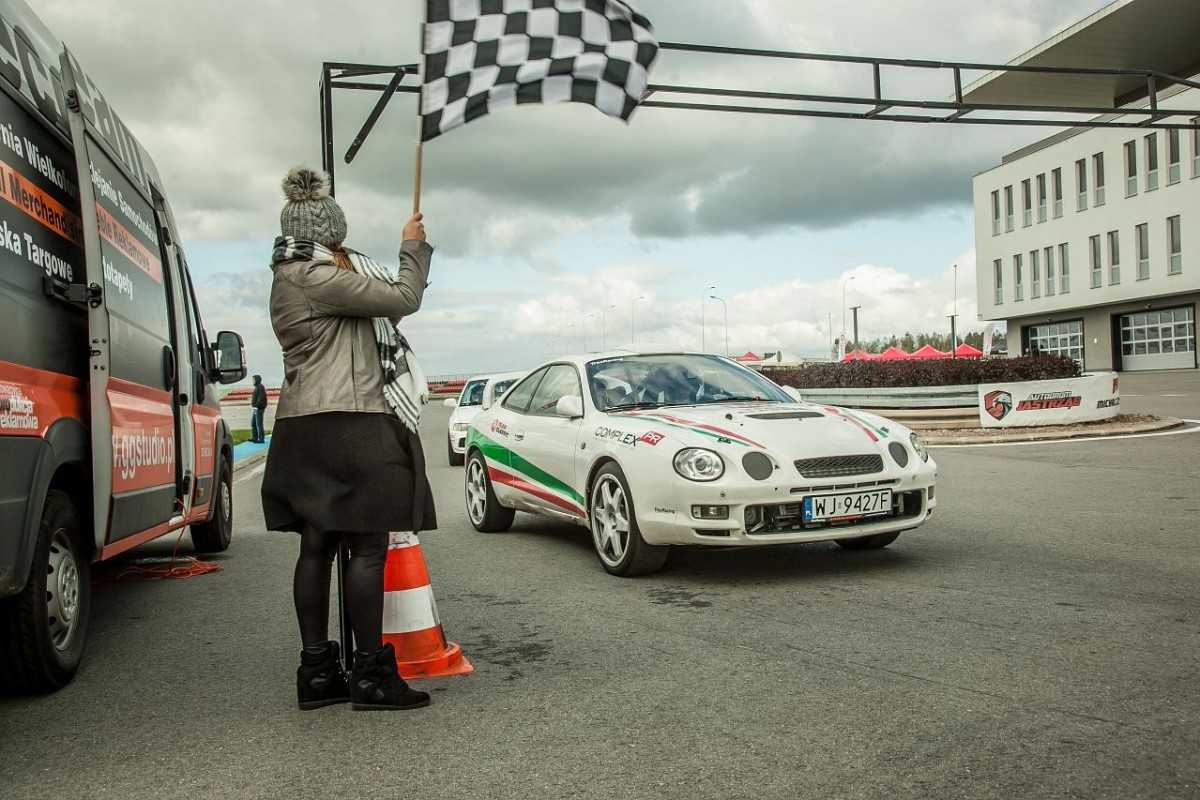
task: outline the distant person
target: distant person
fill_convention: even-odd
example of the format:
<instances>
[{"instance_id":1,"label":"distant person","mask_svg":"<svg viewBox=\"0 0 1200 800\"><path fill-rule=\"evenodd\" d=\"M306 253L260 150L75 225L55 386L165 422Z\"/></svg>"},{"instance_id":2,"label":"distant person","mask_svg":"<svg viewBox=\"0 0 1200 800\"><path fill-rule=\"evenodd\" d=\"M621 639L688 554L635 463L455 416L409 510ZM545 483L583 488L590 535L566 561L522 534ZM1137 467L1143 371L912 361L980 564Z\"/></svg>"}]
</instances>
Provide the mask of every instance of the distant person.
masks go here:
<instances>
[{"instance_id":1,"label":"distant person","mask_svg":"<svg viewBox=\"0 0 1200 800\"><path fill-rule=\"evenodd\" d=\"M331 196L328 174L299 166L288 173L282 184L286 200L272 257L271 321L283 353L285 371L261 493L267 529L300 533L300 550L294 574L293 593L303 649L297 675L298 704L303 711L350 700L355 710L401 710L429 705L429 694L411 688L398 675L394 649L382 643L383 575L390 531L418 531L436 528L436 516L415 419L397 409L420 407L404 389L408 372L404 347L394 325L420 308L433 254L419 212L404 223L398 278L367 257L342 246L348 229L343 211ZM349 562L341 578L343 598L356 647L349 685L342 669L338 644L328 639L331 568L341 543L349 549Z\"/></svg>"},{"instance_id":2,"label":"distant person","mask_svg":"<svg viewBox=\"0 0 1200 800\"><path fill-rule=\"evenodd\" d=\"M251 418L251 424L252 442L257 443L265 443L264 415L268 404L267 392L262 382L261 375L252 375L253 387L251 402L252 411Z\"/></svg>"}]
</instances>

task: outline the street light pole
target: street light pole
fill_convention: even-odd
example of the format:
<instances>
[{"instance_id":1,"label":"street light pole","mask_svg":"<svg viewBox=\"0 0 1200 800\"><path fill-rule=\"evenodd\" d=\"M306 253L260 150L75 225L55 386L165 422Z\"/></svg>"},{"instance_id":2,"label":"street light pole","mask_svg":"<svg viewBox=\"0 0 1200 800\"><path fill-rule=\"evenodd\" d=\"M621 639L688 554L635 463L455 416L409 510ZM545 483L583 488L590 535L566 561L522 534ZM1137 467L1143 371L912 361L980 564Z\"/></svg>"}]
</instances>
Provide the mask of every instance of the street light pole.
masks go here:
<instances>
[{"instance_id":1,"label":"street light pole","mask_svg":"<svg viewBox=\"0 0 1200 800\"><path fill-rule=\"evenodd\" d=\"M707 292L716 286L709 286L702 292L701 303L701 327L702 341L701 352L704 352L706 348L705 335L705 304L704 299Z\"/></svg>"},{"instance_id":2,"label":"street light pole","mask_svg":"<svg viewBox=\"0 0 1200 800\"><path fill-rule=\"evenodd\" d=\"M634 323L635 317L635 305L637 300L644 299L645 295L633 298L631 302L631 344L633 344L635 340L635 327Z\"/></svg>"},{"instance_id":3,"label":"street light pole","mask_svg":"<svg viewBox=\"0 0 1200 800\"><path fill-rule=\"evenodd\" d=\"M956 324L957 312L957 264L954 264L954 286L953 309L953 313L951 317L951 359L956 358L957 342Z\"/></svg>"},{"instance_id":4,"label":"street light pole","mask_svg":"<svg viewBox=\"0 0 1200 800\"><path fill-rule=\"evenodd\" d=\"M848 282L855 279L855 276L851 276L843 282L842 309L842 333L844 334L846 330L846 286Z\"/></svg>"},{"instance_id":5,"label":"street light pole","mask_svg":"<svg viewBox=\"0 0 1200 800\"><path fill-rule=\"evenodd\" d=\"M710 298L721 302L723 307L724 323L725 355L728 357L730 354L728 342L728 327L727 306L725 301L721 298L714 295L710 295Z\"/></svg>"},{"instance_id":6,"label":"street light pole","mask_svg":"<svg viewBox=\"0 0 1200 800\"><path fill-rule=\"evenodd\" d=\"M602 350L607 350L606 337L606 314L609 309L615 308L615 305L610 305L602 311Z\"/></svg>"},{"instance_id":7,"label":"street light pole","mask_svg":"<svg viewBox=\"0 0 1200 800\"><path fill-rule=\"evenodd\" d=\"M861 306L855 306L851 308L853 316L854 353L854 359L856 362L859 358L858 327L858 311Z\"/></svg>"}]
</instances>

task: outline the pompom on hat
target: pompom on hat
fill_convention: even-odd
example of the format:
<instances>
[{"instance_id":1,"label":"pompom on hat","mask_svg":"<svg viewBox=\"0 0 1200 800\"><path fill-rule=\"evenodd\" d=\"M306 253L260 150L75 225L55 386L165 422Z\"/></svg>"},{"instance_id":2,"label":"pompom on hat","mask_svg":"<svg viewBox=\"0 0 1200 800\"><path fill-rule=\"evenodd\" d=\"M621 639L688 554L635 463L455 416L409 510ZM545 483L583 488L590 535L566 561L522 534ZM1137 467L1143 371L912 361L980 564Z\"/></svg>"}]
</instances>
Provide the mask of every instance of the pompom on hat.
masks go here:
<instances>
[{"instance_id":1,"label":"pompom on hat","mask_svg":"<svg viewBox=\"0 0 1200 800\"><path fill-rule=\"evenodd\" d=\"M286 202L280 216L282 235L311 241L328 246L340 244L345 240L347 233L347 223L342 209L330 194L330 176L325 171L299 166L291 169L281 183Z\"/></svg>"}]
</instances>

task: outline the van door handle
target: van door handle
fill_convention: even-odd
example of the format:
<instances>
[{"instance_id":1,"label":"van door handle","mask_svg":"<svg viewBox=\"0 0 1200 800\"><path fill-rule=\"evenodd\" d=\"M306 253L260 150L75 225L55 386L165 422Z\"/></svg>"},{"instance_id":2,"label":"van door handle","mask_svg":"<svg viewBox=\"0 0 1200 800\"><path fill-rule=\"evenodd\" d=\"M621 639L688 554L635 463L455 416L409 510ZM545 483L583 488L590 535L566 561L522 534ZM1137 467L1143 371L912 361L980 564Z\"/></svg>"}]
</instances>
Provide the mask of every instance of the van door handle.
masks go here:
<instances>
[{"instance_id":1,"label":"van door handle","mask_svg":"<svg viewBox=\"0 0 1200 800\"><path fill-rule=\"evenodd\" d=\"M175 387L176 381L176 364L172 347L168 345L163 345L163 359L165 388L172 391Z\"/></svg>"}]
</instances>

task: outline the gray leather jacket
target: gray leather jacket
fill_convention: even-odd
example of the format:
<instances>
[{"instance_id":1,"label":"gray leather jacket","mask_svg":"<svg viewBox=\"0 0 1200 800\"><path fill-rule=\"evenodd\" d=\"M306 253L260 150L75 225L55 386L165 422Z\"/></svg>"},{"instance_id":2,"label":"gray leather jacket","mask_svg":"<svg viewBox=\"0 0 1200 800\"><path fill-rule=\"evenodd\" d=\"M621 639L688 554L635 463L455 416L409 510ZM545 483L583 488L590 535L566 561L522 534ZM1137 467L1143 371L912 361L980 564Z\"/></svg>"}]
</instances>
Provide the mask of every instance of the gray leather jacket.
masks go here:
<instances>
[{"instance_id":1,"label":"gray leather jacket","mask_svg":"<svg viewBox=\"0 0 1200 800\"><path fill-rule=\"evenodd\" d=\"M383 374L371 318L388 317L395 322L419 309L427 280L433 248L421 240L405 240L400 249L400 282L394 285L339 268L330 261L296 260L275 264L270 303L272 326L283 351L285 374L276 415L277 419L333 411L394 413L383 396Z\"/></svg>"}]
</instances>

